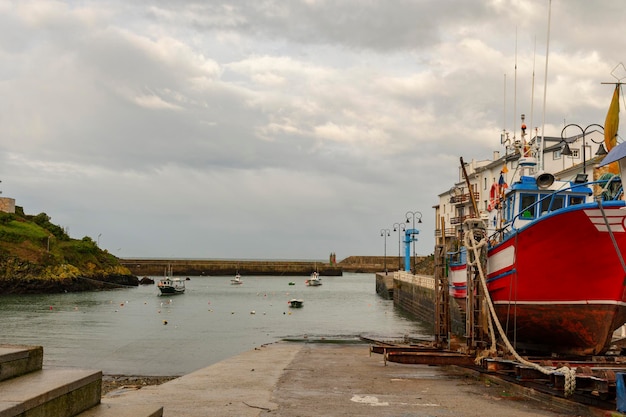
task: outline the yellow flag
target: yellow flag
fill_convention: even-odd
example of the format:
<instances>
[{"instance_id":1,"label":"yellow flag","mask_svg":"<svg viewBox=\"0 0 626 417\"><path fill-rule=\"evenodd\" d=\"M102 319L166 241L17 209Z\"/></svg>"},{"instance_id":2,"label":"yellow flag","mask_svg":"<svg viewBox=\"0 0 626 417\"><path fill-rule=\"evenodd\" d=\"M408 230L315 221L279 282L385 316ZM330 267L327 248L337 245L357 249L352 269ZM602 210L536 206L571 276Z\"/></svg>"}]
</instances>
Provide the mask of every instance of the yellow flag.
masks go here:
<instances>
[{"instance_id":1,"label":"yellow flag","mask_svg":"<svg viewBox=\"0 0 626 417\"><path fill-rule=\"evenodd\" d=\"M605 120L604 133L605 141L605 145L608 152L617 144L617 136L619 125L619 90L620 84L618 83L615 88L609 109Z\"/></svg>"},{"instance_id":2,"label":"yellow flag","mask_svg":"<svg viewBox=\"0 0 626 417\"><path fill-rule=\"evenodd\" d=\"M508 174L508 169L505 163L501 171L501 172L506 174L507 172Z\"/></svg>"}]
</instances>

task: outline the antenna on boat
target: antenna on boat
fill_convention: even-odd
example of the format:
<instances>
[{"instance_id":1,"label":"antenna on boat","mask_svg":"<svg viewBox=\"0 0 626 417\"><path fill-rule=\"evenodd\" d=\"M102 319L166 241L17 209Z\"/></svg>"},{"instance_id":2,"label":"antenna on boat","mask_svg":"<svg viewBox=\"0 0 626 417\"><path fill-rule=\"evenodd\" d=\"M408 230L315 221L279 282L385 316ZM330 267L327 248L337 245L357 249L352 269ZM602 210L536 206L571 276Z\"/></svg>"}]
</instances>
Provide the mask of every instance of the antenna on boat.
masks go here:
<instances>
[{"instance_id":1,"label":"antenna on boat","mask_svg":"<svg viewBox=\"0 0 626 417\"><path fill-rule=\"evenodd\" d=\"M506 129L506 73L504 73L503 80L503 129L501 135L501 145L504 145L508 140ZM505 154L508 149L505 145Z\"/></svg>"},{"instance_id":2,"label":"antenna on boat","mask_svg":"<svg viewBox=\"0 0 626 417\"><path fill-rule=\"evenodd\" d=\"M534 95L535 81L536 47L536 35L534 41L533 61L532 78L531 91L530 114L530 123L531 133L534 126L533 124L534 110ZM535 147L539 153L538 145L539 145L537 136L535 133ZM532 132L531 134L531 141L532 139Z\"/></svg>"},{"instance_id":3,"label":"antenna on boat","mask_svg":"<svg viewBox=\"0 0 626 417\"><path fill-rule=\"evenodd\" d=\"M516 26L515 49L514 73L514 97L513 120L514 120L513 127L513 144L518 147L518 142L516 139L516 134L517 130L516 127L515 118L517 114L516 108L517 104L517 66L518 50L517 52L518 45L517 28Z\"/></svg>"},{"instance_id":4,"label":"antenna on boat","mask_svg":"<svg viewBox=\"0 0 626 417\"><path fill-rule=\"evenodd\" d=\"M552 0L549 0L548 15L547 35L546 54L545 66L544 81L543 108L542 122L541 135L541 139L538 148L538 166L540 171L543 170L543 149L545 141L544 140L545 122L546 106L547 88L549 53L550 36L551 16L551 8Z\"/></svg>"}]
</instances>

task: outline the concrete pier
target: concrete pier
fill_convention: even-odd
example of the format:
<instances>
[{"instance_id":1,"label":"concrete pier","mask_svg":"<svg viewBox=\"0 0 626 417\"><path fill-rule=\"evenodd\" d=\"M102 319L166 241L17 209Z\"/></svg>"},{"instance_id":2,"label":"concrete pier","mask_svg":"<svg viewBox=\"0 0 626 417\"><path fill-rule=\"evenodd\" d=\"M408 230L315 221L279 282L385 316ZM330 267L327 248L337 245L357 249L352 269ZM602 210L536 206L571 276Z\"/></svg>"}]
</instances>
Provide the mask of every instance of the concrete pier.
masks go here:
<instances>
[{"instance_id":1,"label":"concrete pier","mask_svg":"<svg viewBox=\"0 0 626 417\"><path fill-rule=\"evenodd\" d=\"M493 379L486 379L458 368L390 363L385 364L381 355L369 354L369 346L365 344L340 344L280 342L258 348L158 386L150 386L137 390L122 390L111 392L102 400L103 404L118 405L163 404L163 416L198 416L246 417L271 416L277 417L338 416L454 416L477 417L505 415L511 417L552 416L584 416L599 415L598 411L564 400L542 397L530 390L521 389Z\"/></svg>"}]
</instances>

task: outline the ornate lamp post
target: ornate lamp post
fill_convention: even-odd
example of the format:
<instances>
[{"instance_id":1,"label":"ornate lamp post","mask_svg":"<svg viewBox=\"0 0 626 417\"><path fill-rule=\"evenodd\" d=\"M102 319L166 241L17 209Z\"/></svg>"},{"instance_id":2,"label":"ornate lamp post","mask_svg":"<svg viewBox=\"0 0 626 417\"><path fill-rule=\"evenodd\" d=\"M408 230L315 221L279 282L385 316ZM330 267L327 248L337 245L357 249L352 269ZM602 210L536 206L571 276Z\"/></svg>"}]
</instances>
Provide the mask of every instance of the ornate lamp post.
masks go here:
<instances>
[{"instance_id":1,"label":"ornate lamp post","mask_svg":"<svg viewBox=\"0 0 626 417\"><path fill-rule=\"evenodd\" d=\"M398 231L398 260L399 264L398 269L399 271L402 270L401 261L402 256L401 255L401 236L402 232L406 230L405 224L403 223L394 223L393 225L394 229L393 230L394 232Z\"/></svg>"},{"instance_id":2,"label":"ornate lamp post","mask_svg":"<svg viewBox=\"0 0 626 417\"><path fill-rule=\"evenodd\" d=\"M422 213L418 211L408 211L405 216L406 216L406 223L410 223L411 216L412 220L411 241L413 242L413 275L416 271L416 259L415 242L417 239L413 236L418 233L415 228L415 221L417 217L418 223L422 223Z\"/></svg>"},{"instance_id":3,"label":"ornate lamp post","mask_svg":"<svg viewBox=\"0 0 626 417\"><path fill-rule=\"evenodd\" d=\"M388 229L381 229L380 234L383 238L384 236L384 266L386 276L388 272L387 268L386 259L386 239L389 235L390 237L390 230Z\"/></svg>"},{"instance_id":4,"label":"ornate lamp post","mask_svg":"<svg viewBox=\"0 0 626 417\"><path fill-rule=\"evenodd\" d=\"M604 132L604 127L598 124L591 124L584 128L577 124L572 123L565 126L562 130L561 135L561 139L565 141L563 134L568 127L573 126L579 128L582 134L583 143L582 152L583 163L583 167L584 183L586 180L586 138L587 130L591 127L600 127ZM605 155L607 152L601 142L597 142L590 138L592 142L600 145L595 155ZM566 141L561 153L564 155L572 155L572 151L570 150L569 146Z\"/></svg>"}]
</instances>

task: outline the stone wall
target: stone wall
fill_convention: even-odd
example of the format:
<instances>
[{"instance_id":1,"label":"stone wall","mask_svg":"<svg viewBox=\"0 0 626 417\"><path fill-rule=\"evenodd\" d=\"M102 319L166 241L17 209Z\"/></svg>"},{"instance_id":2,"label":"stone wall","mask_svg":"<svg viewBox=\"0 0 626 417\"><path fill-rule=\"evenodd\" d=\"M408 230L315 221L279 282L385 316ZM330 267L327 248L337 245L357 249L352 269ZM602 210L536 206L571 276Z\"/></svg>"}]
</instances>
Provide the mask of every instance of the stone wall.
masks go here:
<instances>
[{"instance_id":1,"label":"stone wall","mask_svg":"<svg viewBox=\"0 0 626 417\"><path fill-rule=\"evenodd\" d=\"M393 276L393 295L394 305L406 311L434 327L435 317L435 282L433 276L421 275L415 275L405 272L395 272ZM464 335L465 331L465 318L456 302L451 297L450 306L450 311L452 323L452 332L459 335Z\"/></svg>"}]
</instances>

